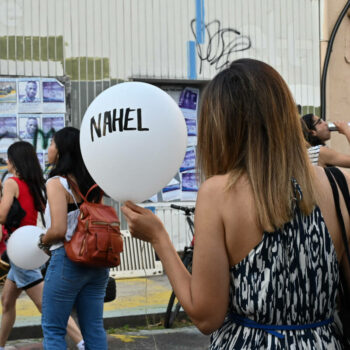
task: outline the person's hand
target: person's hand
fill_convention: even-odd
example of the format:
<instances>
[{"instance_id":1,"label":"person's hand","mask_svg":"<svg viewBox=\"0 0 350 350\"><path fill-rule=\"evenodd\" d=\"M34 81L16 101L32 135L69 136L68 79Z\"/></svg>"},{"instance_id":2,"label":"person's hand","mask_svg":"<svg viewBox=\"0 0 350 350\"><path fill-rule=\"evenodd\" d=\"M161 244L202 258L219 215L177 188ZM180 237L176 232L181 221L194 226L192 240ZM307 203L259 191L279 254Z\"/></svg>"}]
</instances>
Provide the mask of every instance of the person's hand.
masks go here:
<instances>
[{"instance_id":1,"label":"person's hand","mask_svg":"<svg viewBox=\"0 0 350 350\"><path fill-rule=\"evenodd\" d=\"M50 246L52 245L43 243L43 238L45 235L45 233L41 233L43 234L40 234L39 239L37 244L38 248L44 251L47 255L51 256Z\"/></svg>"},{"instance_id":2,"label":"person's hand","mask_svg":"<svg viewBox=\"0 0 350 350\"><path fill-rule=\"evenodd\" d=\"M342 121L336 121L334 123L337 128L339 133L346 135L350 135L350 125L349 127L348 122Z\"/></svg>"},{"instance_id":3,"label":"person's hand","mask_svg":"<svg viewBox=\"0 0 350 350\"><path fill-rule=\"evenodd\" d=\"M134 237L151 243L152 244L156 243L160 236L165 230L164 226L160 219L148 209L138 206L130 201L126 201L121 209L128 223L130 233Z\"/></svg>"}]
</instances>

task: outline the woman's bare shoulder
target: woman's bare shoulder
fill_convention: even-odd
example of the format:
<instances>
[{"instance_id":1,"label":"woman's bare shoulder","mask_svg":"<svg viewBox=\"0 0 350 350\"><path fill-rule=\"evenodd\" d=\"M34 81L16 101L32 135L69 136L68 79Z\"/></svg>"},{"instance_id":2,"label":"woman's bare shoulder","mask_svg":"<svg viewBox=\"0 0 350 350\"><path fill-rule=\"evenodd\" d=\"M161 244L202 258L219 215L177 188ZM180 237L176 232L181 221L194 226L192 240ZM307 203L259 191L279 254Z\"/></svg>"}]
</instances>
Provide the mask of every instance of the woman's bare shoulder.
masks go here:
<instances>
[{"instance_id":1,"label":"woman's bare shoulder","mask_svg":"<svg viewBox=\"0 0 350 350\"><path fill-rule=\"evenodd\" d=\"M200 190L201 192L205 192L210 191L208 192L215 191L222 188L223 189L226 185L228 180L228 176L227 174L225 175L216 175L209 178L204 181L200 186Z\"/></svg>"},{"instance_id":2,"label":"woman's bare shoulder","mask_svg":"<svg viewBox=\"0 0 350 350\"><path fill-rule=\"evenodd\" d=\"M241 176L232 186L228 186L230 179L230 174L226 174L224 175L217 175L210 178L203 182L200 187L198 195L200 199L203 198L208 198L219 203L220 202L226 206L228 200L230 202L233 200L233 202L238 202L234 199L248 197L251 195L251 191L250 187L249 182L245 176Z\"/></svg>"},{"instance_id":3,"label":"woman's bare shoulder","mask_svg":"<svg viewBox=\"0 0 350 350\"><path fill-rule=\"evenodd\" d=\"M4 186L4 191L14 192L18 189L18 185L16 181L12 178L8 178L4 183L3 188Z\"/></svg>"},{"instance_id":4,"label":"woman's bare shoulder","mask_svg":"<svg viewBox=\"0 0 350 350\"><path fill-rule=\"evenodd\" d=\"M53 177L55 178L50 178L46 183L46 188L48 192L64 191L64 187L62 185L59 177Z\"/></svg>"}]
</instances>

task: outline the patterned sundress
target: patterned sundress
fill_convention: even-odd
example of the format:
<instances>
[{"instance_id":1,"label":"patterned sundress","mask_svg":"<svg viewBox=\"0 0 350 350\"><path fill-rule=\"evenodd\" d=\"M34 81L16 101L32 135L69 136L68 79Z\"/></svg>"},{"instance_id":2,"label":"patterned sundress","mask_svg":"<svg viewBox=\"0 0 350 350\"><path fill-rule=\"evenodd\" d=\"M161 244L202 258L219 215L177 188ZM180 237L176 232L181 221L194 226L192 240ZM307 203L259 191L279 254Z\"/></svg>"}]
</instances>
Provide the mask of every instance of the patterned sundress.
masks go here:
<instances>
[{"instance_id":1,"label":"patterned sundress","mask_svg":"<svg viewBox=\"0 0 350 350\"><path fill-rule=\"evenodd\" d=\"M334 315L339 277L338 262L332 240L320 210L317 205L309 216L305 216L300 210L296 202L293 219L281 228L272 233L265 232L261 242L239 263L230 269L230 293L228 314L222 326L211 335L211 350L238 349L242 350L267 349L290 349L294 350L317 349L329 350L342 348L339 329L334 321L320 327L301 330L286 330L278 331L279 337L265 330L242 326L232 319L232 314L239 315L265 325L302 325L331 320Z\"/></svg>"}]
</instances>

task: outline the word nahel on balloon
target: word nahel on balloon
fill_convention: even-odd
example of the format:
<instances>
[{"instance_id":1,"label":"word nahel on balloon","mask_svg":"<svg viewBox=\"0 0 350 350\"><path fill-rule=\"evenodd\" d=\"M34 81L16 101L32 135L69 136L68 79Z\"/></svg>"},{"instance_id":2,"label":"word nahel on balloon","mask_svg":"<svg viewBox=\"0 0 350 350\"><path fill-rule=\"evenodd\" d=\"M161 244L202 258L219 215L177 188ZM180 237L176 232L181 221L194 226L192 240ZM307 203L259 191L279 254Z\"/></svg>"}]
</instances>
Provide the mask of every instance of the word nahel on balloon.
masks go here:
<instances>
[{"instance_id":1,"label":"word nahel on balloon","mask_svg":"<svg viewBox=\"0 0 350 350\"><path fill-rule=\"evenodd\" d=\"M91 141L94 141L94 130L97 137L105 136L107 131L110 133L115 132L131 131L135 130L140 131L149 131L149 128L143 127L142 122L142 109L140 108L135 109L127 108L120 108L119 111L116 108L111 111L106 111L103 113L102 130L101 125L102 113L99 113L97 119L97 123L94 115L90 120Z\"/></svg>"}]
</instances>

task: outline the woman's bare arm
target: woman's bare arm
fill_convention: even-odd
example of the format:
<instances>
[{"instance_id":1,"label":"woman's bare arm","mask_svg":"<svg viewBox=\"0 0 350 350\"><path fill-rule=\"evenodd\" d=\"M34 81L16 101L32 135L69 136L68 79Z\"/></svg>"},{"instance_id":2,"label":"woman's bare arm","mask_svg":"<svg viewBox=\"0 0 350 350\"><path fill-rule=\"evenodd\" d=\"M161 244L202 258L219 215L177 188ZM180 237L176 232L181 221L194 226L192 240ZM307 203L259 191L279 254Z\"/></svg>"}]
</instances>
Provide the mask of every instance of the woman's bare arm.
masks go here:
<instances>
[{"instance_id":1,"label":"woman's bare arm","mask_svg":"<svg viewBox=\"0 0 350 350\"><path fill-rule=\"evenodd\" d=\"M3 224L6 222L6 219L9 212L14 199L14 197L18 197L19 191L18 185L17 184L14 180L10 178L10 179L6 180L4 184L3 191L3 195L0 202L0 223Z\"/></svg>"},{"instance_id":2,"label":"woman's bare arm","mask_svg":"<svg viewBox=\"0 0 350 350\"><path fill-rule=\"evenodd\" d=\"M322 147L320 148L319 159L319 165L324 167L328 165L350 168L350 155L344 154L327 147Z\"/></svg>"},{"instance_id":3,"label":"woman's bare arm","mask_svg":"<svg viewBox=\"0 0 350 350\"><path fill-rule=\"evenodd\" d=\"M67 201L66 192L64 188L61 184L59 178L54 178L47 183L47 194L48 202L50 207L51 225L42 239L42 243L47 244L52 244L63 240L65 236L67 229Z\"/></svg>"},{"instance_id":4,"label":"woman's bare arm","mask_svg":"<svg viewBox=\"0 0 350 350\"><path fill-rule=\"evenodd\" d=\"M319 165L324 167L328 165L343 167L350 168L350 155L342 153L330 148L326 147L320 147ZM337 121L333 123L337 126L339 133L344 135L349 143L350 145L350 128L347 122L341 121Z\"/></svg>"},{"instance_id":5,"label":"woman's bare arm","mask_svg":"<svg viewBox=\"0 0 350 350\"><path fill-rule=\"evenodd\" d=\"M224 320L228 308L229 288L229 263L225 245L224 228L220 211L219 197L213 181L209 180L201 186L198 194L195 218L195 232L196 237L192 269L192 275L190 275L182 263L163 225L157 217L148 210L137 206L131 202L127 202L122 210L128 221L131 234L138 238L151 242L165 269L168 277L181 304L194 323L203 333L208 334L220 327Z\"/></svg>"}]
</instances>

